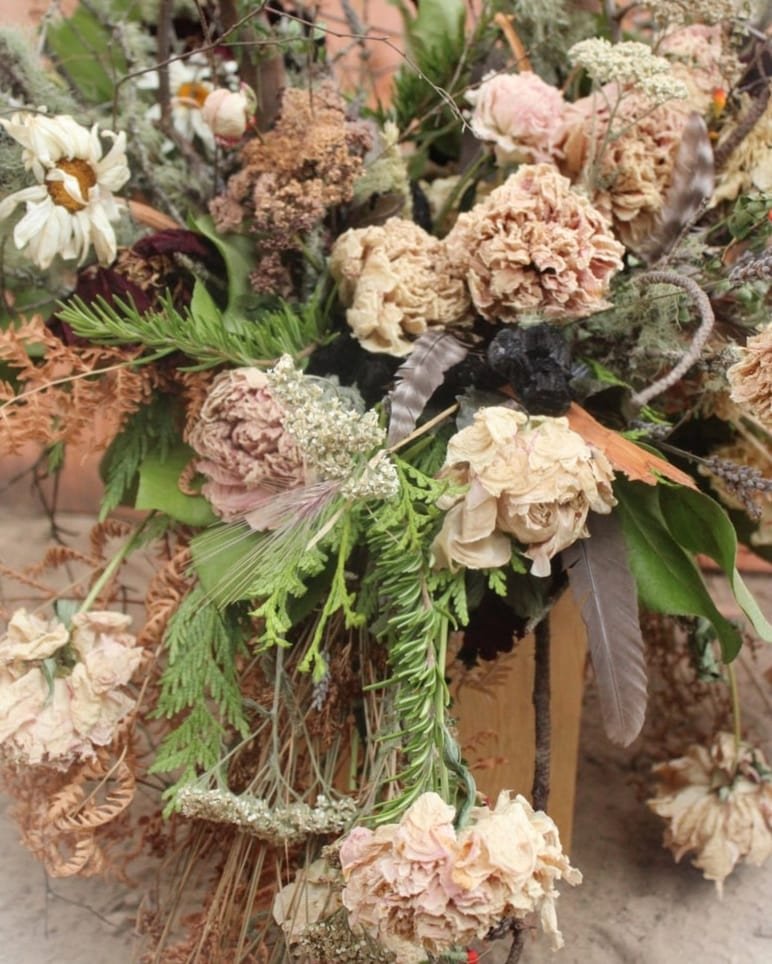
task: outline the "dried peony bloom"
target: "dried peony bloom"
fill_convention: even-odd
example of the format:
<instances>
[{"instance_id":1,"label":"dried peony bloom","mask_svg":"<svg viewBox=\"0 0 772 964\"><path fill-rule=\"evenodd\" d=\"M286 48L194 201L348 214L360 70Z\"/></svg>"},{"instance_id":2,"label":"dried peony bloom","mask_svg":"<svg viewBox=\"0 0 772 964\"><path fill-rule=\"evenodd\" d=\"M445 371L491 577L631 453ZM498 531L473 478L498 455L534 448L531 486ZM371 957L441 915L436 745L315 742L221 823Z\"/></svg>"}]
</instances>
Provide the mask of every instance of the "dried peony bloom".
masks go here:
<instances>
[{"instance_id":1,"label":"dried peony bloom","mask_svg":"<svg viewBox=\"0 0 772 964\"><path fill-rule=\"evenodd\" d=\"M48 658L68 642L69 633L66 627L56 619L48 621L28 612L23 608L13 613L5 633L0 639L0 664L18 661L30 661Z\"/></svg>"},{"instance_id":2,"label":"dried peony bloom","mask_svg":"<svg viewBox=\"0 0 772 964\"><path fill-rule=\"evenodd\" d=\"M638 250L650 237L659 217L673 174L675 161L689 113L681 104L664 104L652 110L648 99L641 94L627 92L622 96L616 86L610 85L601 92L583 98L566 108L559 147L561 151L560 169L574 181L580 181L595 166L593 203L612 221L615 235L631 250ZM609 137L614 103L612 132L616 135Z\"/></svg>"},{"instance_id":3,"label":"dried peony bloom","mask_svg":"<svg viewBox=\"0 0 772 964\"><path fill-rule=\"evenodd\" d=\"M330 258L330 269L339 286L340 297L347 307L347 321L357 339L368 350L402 357L410 353L413 340L433 326L445 326L462 323L470 313L470 303L460 272L455 271L446 257L443 244L411 221L391 217L384 225L348 230L335 241Z\"/></svg>"},{"instance_id":4,"label":"dried peony bloom","mask_svg":"<svg viewBox=\"0 0 772 964\"><path fill-rule=\"evenodd\" d=\"M724 29L719 23L712 26L696 23L668 32L660 41L658 49L671 63L671 74L684 83L688 91L685 105L704 114L713 106L716 90L729 91L739 71L739 64L735 55L724 47Z\"/></svg>"},{"instance_id":5,"label":"dried peony bloom","mask_svg":"<svg viewBox=\"0 0 772 964\"><path fill-rule=\"evenodd\" d=\"M467 98L474 108L470 124L472 131L478 139L494 143L498 163L517 162L548 162L552 159L564 104L562 93L530 71L517 74L489 74L477 89L468 93Z\"/></svg>"},{"instance_id":6,"label":"dried peony bloom","mask_svg":"<svg viewBox=\"0 0 772 964\"><path fill-rule=\"evenodd\" d=\"M522 312L538 312L547 319L562 320L583 317L608 306L605 298L611 278L622 266L623 247L614 238L606 220L587 199L572 190L569 181L550 164L524 165L471 211L461 214L444 242L449 259L465 273L475 307L487 319L514 323Z\"/></svg>"},{"instance_id":7,"label":"dried peony bloom","mask_svg":"<svg viewBox=\"0 0 772 964\"><path fill-rule=\"evenodd\" d=\"M341 896L353 931L360 928L394 952L399 960L408 960L408 948L412 948L418 961L420 953L436 955L482 937L506 916L520 918L537 911L556 948L563 944L555 918L556 880L563 879L573 885L581 882L581 875L562 852L557 827L545 813L534 812L524 797L502 792L493 811L486 807L473 808L468 825L457 832L453 825L454 811L435 793L424 793L405 813L399 823L381 826L374 831L358 826L347 835L340 848L341 867L346 884Z\"/></svg>"},{"instance_id":8,"label":"dried peony bloom","mask_svg":"<svg viewBox=\"0 0 772 964\"><path fill-rule=\"evenodd\" d=\"M263 499L283 489L305 484L312 480L312 474L294 440L283 428L284 409L271 393L268 376L259 369L246 367L223 372L216 377L194 426L188 433L187 440L199 457L196 463L197 470L207 477L203 492L217 513L227 521L241 517Z\"/></svg>"},{"instance_id":9,"label":"dried peony bloom","mask_svg":"<svg viewBox=\"0 0 772 964\"><path fill-rule=\"evenodd\" d=\"M550 558L587 534L586 521L590 510L607 515L616 503L612 490L613 470L604 454L586 444L563 417L530 416L508 408L494 405L477 411L472 425L460 431L449 440L443 475L457 483L470 485L467 493L455 500L432 547L437 567L493 568L506 564L512 553L509 535L527 547L524 553L533 560L531 572L538 576L550 575Z\"/></svg>"},{"instance_id":10,"label":"dried peony bloom","mask_svg":"<svg viewBox=\"0 0 772 964\"><path fill-rule=\"evenodd\" d=\"M772 325L769 325L756 335L749 338L744 348L740 349L742 354L741 360L727 370L727 377L731 390L731 399L748 410L766 428L772 430Z\"/></svg>"},{"instance_id":11,"label":"dried peony bloom","mask_svg":"<svg viewBox=\"0 0 772 964\"><path fill-rule=\"evenodd\" d=\"M0 670L0 753L14 761L30 765L49 764L64 770L76 761L94 757L94 747L108 744L114 737L117 724L134 708L135 700L121 689L130 679L142 659L142 650L135 646L135 637L126 632L131 618L123 614L108 612L91 612L74 615L72 633L61 624L39 622L48 638L54 634L70 643L71 651L79 659L70 672L67 663L55 668L52 675L44 672L39 663L16 663ZM38 660L45 658L46 647L37 647ZM25 619L17 614L13 621L18 626Z\"/></svg>"},{"instance_id":12,"label":"dried peony bloom","mask_svg":"<svg viewBox=\"0 0 772 964\"><path fill-rule=\"evenodd\" d=\"M760 119L755 123L750 131L732 152L723 168L718 172L715 191L711 200L711 206L715 206L724 201L735 200L738 196L751 192L768 193L772 191L772 99L770 99ZM724 142L733 136L738 124L724 125L717 145L719 149Z\"/></svg>"},{"instance_id":13,"label":"dried peony bloom","mask_svg":"<svg viewBox=\"0 0 772 964\"><path fill-rule=\"evenodd\" d=\"M658 781L655 797L648 801L648 806L668 822L663 844L671 850L678 862L687 852L695 852L693 864L702 870L704 878L715 881L720 895L724 880L741 860L760 866L772 853L772 784L769 767L760 751L745 743L736 746L733 733L718 733L710 748L696 745L689 748L685 756L653 767Z\"/></svg>"}]
</instances>

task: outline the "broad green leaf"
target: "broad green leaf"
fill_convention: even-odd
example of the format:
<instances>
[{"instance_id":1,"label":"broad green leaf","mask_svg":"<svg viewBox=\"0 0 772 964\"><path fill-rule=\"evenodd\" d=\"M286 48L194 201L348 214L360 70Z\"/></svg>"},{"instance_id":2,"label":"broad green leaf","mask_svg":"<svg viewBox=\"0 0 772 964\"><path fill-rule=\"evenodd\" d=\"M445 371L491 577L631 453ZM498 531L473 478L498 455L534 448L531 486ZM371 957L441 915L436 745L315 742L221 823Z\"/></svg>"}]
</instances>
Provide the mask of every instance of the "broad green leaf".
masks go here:
<instances>
[{"instance_id":1,"label":"broad green leaf","mask_svg":"<svg viewBox=\"0 0 772 964\"><path fill-rule=\"evenodd\" d=\"M68 17L52 21L47 30L46 46L55 64L87 103L98 104L112 101L115 79L124 75L127 70L126 63L118 45L114 42L108 31L86 5L81 5Z\"/></svg>"},{"instance_id":2,"label":"broad green leaf","mask_svg":"<svg viewBox=\"0 0 772 964\"><path fill-rule=\"evenodd\" d=\"M217 520L207 500L201 496L188 496L179 489L178 482L181 474L194 454L192 450L185 446L181 446L163 459L156 455L148 456L142 463L139 470L139 482L135 505L137 509L157 510L184 524L199 527L207 526Z\"/></svg>"},{"instance_id":3,"label":"broad green leaf","mask_svg":"<svg viewBox=\"0 0 772 964\"><path fill-rule=\"evenodd\" d=\"M208 597L221 607L243 598L249 598L249 592L231 592L231 584L226 577L227 573L242 572L250 567L255 551L264 537L262 533L253 532L246 526L224 525L210 529L191 540L190 546L195 569L200 582Z\"/></svg>"},{"instance_id":4,"label":"broad green leaf","mask_svg":"<svg viewBox=\"0 0 772 964\"><path fill-rule=\"evenodd\" d=\"M233 319L243 319L244 315L243 306L246 300L255 297L249 281L250 273L254 270L255 260L254 242L247 236L235 234L222 235L216 231L212 218L208 215L194 219L193 226L217 248L226 265L228 289L228 302L222 316L226 324Z\"/></svg>"},{"instance_id":5,"label":"broad green leaf","mask_svg":"<svg viewBox=\"0 0 772 964\"><path fill-rule=\"evenodd\" d=\"M743 581L736 567L737 539L733 525L722 507L705 493L683 487L663 486L660 493L660 504L665 522L676 541L691 553L706 555L717 563L729 579L736 600L749 619L758 635L767 642L772 642L772 626L763 615L756 601Z\"/></svg>"},{"instance_id":6,"label":"broad green leaf","mask_svg":"<svg viewBox=\"0 0 772 964\"><path fill-rule=\"evenodd\" d=\"M681 615L702 616L714 626L721 645L723 659L728 662L735 658L740 651L742 640L738 629L719 612L712 600L699 570L691 557L672 535L666 525L659 506L659 490L662 486L653 487L642 484L618 481L615 488L625 541L628 549L630 566L636 580L640 601L652 611Z\"/></svg>"},{"instance_id":7,"label":"broad green leaf","mask_svg":"<svg viewBox=\"0 0 772 964\"><path fill-rule=\"evenodd\" d=\"M222 317L220 310L204 284L199 280L196 279L190 305L190 310L191 314L196 321L202 324L215 323Z\"/></svg>"}]
</instances>

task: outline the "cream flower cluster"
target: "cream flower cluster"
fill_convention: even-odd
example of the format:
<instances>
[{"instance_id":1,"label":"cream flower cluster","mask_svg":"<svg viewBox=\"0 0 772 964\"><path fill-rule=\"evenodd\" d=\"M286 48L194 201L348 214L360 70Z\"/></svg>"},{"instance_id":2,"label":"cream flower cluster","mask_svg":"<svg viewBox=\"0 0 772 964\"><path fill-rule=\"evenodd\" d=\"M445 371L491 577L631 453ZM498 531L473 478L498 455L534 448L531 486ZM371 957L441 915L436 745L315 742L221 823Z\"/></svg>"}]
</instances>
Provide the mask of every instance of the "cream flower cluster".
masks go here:
<instances>
[{"instance_id":1,"label":"cream flower cluster","mask_svg":"<svg viewBox=\"0 0 772 964\"><path fill-rule=\"evenodd\" d=\"M587 534L586 521L590 510L607 515L616 503L612 490L613 471L604 454L588 446L579 434L569 428L566 418L534 417L498 405L476 411L473 425L461 430L449 440L443 475L459 485L469 485L466 494L453 500L432 549L437 567L483 569L506 565L512 555L511 537L527 547L525 553L532 561L531 572L538 577L550 574L550 558Z\"/></svg>"},{"instance_id":2,"label":"cream flower cluster","mask_svg":"<svg viewBox=\"0 0 772 964\"><path fill-rule=\"evenodd\" d=\"M99 130L96 124L89 131L67 115L49 117L44 114L16 113L9 119L0 118L0 123L8 134L23 147L22 159L25 166L36 178L37 184L11 194L0 203L0 221L8 219L19 204L26 204L26 213L14 227L13 238L17 249L26 251L27 256L42 269L47 269L57 254L66 260L73 259L83 262L93 244L99 263L107 265L116 257L116 237L111 223L119 218L120 210L112 194L125 184L130 175L125 156L125 134ZM108 153L104 156L100 135L114 142Z\"/></svg>"},{"instance_id":3,"label":"cream flower cluster","mask_svg":"<svg viewBox=\"0 0 772 964\"><path fill-rule=\"evenodd\" d=\"M558 894L554 883L562 878L572 885L581 883L581 876L562 851L556 825L544 812L535 812L524 797L501 793L493 810L483 806L472 810L469 824L458 832L453 825L455 811L435 793L424 793L406 812L399 823L383 825L374 831L363 827L354 828L341 843L340 858L345 885L341 899L348 912L351 930L363 929L403 961L422 960L421 954L439 954L482 937L505 917L521 918L536 912L555 949L563 943L557 924L555 904Z\"/></svg>"},{"instance_id":4,"label":"cream flower cluster","mask_svg":"<svg viewBox=\"0 0 772 964\"><path fill-rule=\"evenodd\" d=\"M625 87L631 87L645 95L656 105L672 99L685 99L689 91L682 81L673 76L671 66L666 58L655 55L647 44L633 41L627 41L614 44L603 38L589 38L573 45L568 52L568 58L573 65L583 67L594 81L600 85L612 83Z\"/></svg>"},{"instance_id":5,"label":"cream flower cluster","mask_svg":"<svg viewBox=\"0 0 772 964\"><path fill-rule=\"evenodd\" d=\"M755 335L749 338L741 353L741 360L727 370L727 375L732 400L744 407L768 430L772 430L772 323Z\"/></svg>"},{"instance_id":6,"label":"cream flower cluster","mask_svg":"<svg viewBox=\"0 0 772 964\"><path fill-rule=\"evenodd\" d=\"M772 784L770 770L760 751L744 743L736 746L733 734L724 732L718 734L710 747L696 745L689 748L685 756L656 766L653 771L657 779L656 796L648 801L648 806L668 822L663 844L672 851L677 861L690 851L695 854L692 864L702 870L705 878L714 881L720 894L725 879L742 860L760 866L772 855Z\"/></svg>"},{"instance_id":7,"label":"cream flower cluster","mask_svg":"<svg viewBox=\"0 0 772 964\"><path fill-rule=\"evenodd\" d=\"M129 616L113 612L89 612L73 616L71 632L58 620L47 621L22 609L14 614L0 642L0 754L27 765L48 764L64 770L74 762L94 757L94 747L108 744L113 738L117 724L132 710L136 702L121 689L128 682L142 659L142 650L135 647L135 637L126 632L131 620ZM53 659L65 646L69 651L59 663Z\"/></svg>"}]
</instances>

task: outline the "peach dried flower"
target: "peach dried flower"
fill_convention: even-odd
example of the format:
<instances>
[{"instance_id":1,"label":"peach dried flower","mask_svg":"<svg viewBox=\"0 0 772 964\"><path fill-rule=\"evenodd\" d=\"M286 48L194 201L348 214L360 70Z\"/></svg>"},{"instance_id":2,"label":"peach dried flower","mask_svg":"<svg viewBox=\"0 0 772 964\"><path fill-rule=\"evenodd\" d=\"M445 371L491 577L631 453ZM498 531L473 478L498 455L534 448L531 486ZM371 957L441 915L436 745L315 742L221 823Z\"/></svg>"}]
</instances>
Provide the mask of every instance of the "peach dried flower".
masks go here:
<instances>
[{"instance_id":1,"label":"peach dried flower","mask_svg":"<svg viewBox=\"0 0 772 964\"><path fill-rule=\"evenodd\" d=\"M469 212L461 214L444 242L451 262L465 273L475 307L486 319L515 323L521 314L537 312L545 318L559 321L584 317L609 305L605 298L612 277L622 266L623 247L613 236L606 218L585 198L571 189L570 182L551 164L525 165Z\"/></svg>"},{"instance_id":2,"label":"peach dried flower","mask_svg":"<svg viewBox=\"0 0 772 964\"><path fill-rule=\"evenodd\" d=\"M198 455L196 467L208 480L203 487L203 492L219 516L228 521L241 517L265 498L282 489L301 485L311 480L311 474L295 442L283 425L284 409L270 391L268 377L260 369L244 367L223 372L215 378L197 421L188 433L187 440Z\"/></svg>"},{"instance_id":3,"label":"peach dried flower","mask_svg":"<svg viewBox=\"0 0 772 964\"><path fill-rule=\"evenodd\" d=\"M514 162L547 162L552 159L564 105L562 93L532 72L514 74L494 74L486 77L479 88L468 93L467 98L474 107L470 123L472 131L478 139L494 143L498 163Z\"/></svg>"},{"instance_id":4,"label":"peach dried flower","mask_svg":"<svg viewBox=\"0 0 772 964\"><path fill-rule=\"evenodd\" d=\"M69 634L65 626L55 619L45 620L23 608L14 612L9 622L5 633L0 639L0 664L18 661L31 661L48 658L69 641Z\"/></svg>"},{"instance_id":5,"label":"peach dried flower","mask_svg":"<svg viewBox=\"0 0 772 964\"><path fill-rule=\"evenodd\" d=\"M447 326L462 323L470 313L470 303L460 272L455 271L446 258L443 244L411 221L391 217L384 225L348 230L335 241L330 258L330 269L339 286L340 297L347 307L347 321L357 339L368 350L404 357L411 351L413 341L431 327Z\"/></svg>"},{"instance_id":6,"label":"peach dried flower","mask_svg":"<svg viewBox=\"0 0 772 964\"><path fill-rule=\"evenodd\" d=\"M470 486L467 492L453 501L432 547L437 567L492 568L507 564L512 554L510 536L526 547L525 553L532 561L531 573L538 576L550 575L550 559L578 539L587 537L586 521L590 510L607 515L616 503L612 490L613 470L604 454L586 444L563 417L530 416L507 407L493 406L476 411L473 424L461 430L449 441L443 474L459 484Z\"/></svg>"},{"instance_id":7,"label":"peach dried flower","mask_svg":"<svg viewBox=\"0 0 772 964\"><path fill-rule=\"evenodd\" d=\"M727 370L732 400L750 412L766 428L772 430L772 325L768 325L756 335L749 338L744 348L741 349L741 360Z\"/></svg>"},{"instance_id":8,"label":"peach dried flower","mask_svg":"<svg viewBox=\"0 0 772 964\"><path fill-rule=\"evenodd\" d=\"M772 785L769 768L760 751L745 743L736 746L733 734L724 732L718 734L710 747L695 745L690 747L684 756L653 767L658 783L655 796L648 801L648 806L667 821L664 843L678 862L686 853L694 852L693 865L702 870L704 878L715 881L720 895L725 879L739 862L746 861L760 867L772 854Z\"/></svg>"}]
</instances>

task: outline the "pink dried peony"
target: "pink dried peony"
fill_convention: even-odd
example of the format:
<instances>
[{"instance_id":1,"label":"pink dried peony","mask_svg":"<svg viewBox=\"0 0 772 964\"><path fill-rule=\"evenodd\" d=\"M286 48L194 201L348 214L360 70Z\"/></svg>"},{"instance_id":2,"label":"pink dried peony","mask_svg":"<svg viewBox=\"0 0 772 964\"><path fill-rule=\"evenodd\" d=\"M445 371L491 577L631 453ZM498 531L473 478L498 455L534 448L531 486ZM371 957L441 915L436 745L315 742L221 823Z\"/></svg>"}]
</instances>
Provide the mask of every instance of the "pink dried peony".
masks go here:
<instances>
[{"instance_id":1,"label":"pink dried peony","mask_svg":"<svg viewBox=\"0 0 772 964\"><path fill-rule=\"evenodd\" d=\"M302 485L314 480L313 476L296 444L283 427L284 410L268 389L268 377L260 369L244 367L224 372L215 378L197 421L186 439L199 456L195 468L209 479L203 486L203 492L217 513L228 522L241 517L266 498L276 494L278 490Z\"/></svg>"},{"instance_id":2,"label":"pink dried peony","mask_svg":"<svg viewBox=\"0 0 772 964\"><path fill-rule=\"evenodd\" d=\"M459 484L470 486L467 492L453 501L432 547L437 567L492 568L507 564L512 554L510 536L527 547L524 553L533 560L531 572L538 576L550 575L550 558L587 534L586 521L590 510L607 515L616 502L612 491L613 469L604 454L590 447L563 417L530 416L509 408L494 406L477 410L473 424L463 429L449 440L443 474Z\"/></svg>"},{"instance_id":3,"label":"pink dried peony","mask_svg":"<svg viewBox=\"0 0 772 964\"><path fill-rule=\"evenodd\" d=\"M514 162L548 162L552 160L563 110L565 105L562 93L530 71L517 74L494 74L485 78L479 88L467 94L467 98L474 106L471 122L471 130L478 139L494 143L497 160L501 163Z\"/></svg>"},{"instance_id":4,"label":"pink dried peony","mask_svg":"<svg viewBox=\"0 0 772 964\"><path fill-rule=\"evenodd\" d=\"M562 946L562 938L557 928L554 903L558 895L554 882L562 878L572 885L581 882L581 876L562 851L556 825L546 814L534 812L524 797L502 792L493 811L486 806L472 809L469 825L457 832L453 826L454 812L436 793L425 793L405 812L399 824L387 824L374 830L357 827L345 838L339 851L345 886L341 896L354 932L360 927L405 961L408 948L414 948L416 960L423 953L438 954L485 936L504 916L520 918L537 911L555 947Z\"/></svg>"},{"instance_id":5,"label":"pink dried peony","mask_svg":"<svg viewBox=\"0 0 772 964\"><path fill-rule=\"evenodd\" d=\"M515 323L523 312L534 312L557 321L583 317L608 306L605 297L612 277L622 266L623 247L613 236L608 223L589 201L571 189L570 182L549 164L524 165L471 211L461 214L445 241L448 257L465 273L475 307L486 319Z\"/></svg>"}]
</instances>

